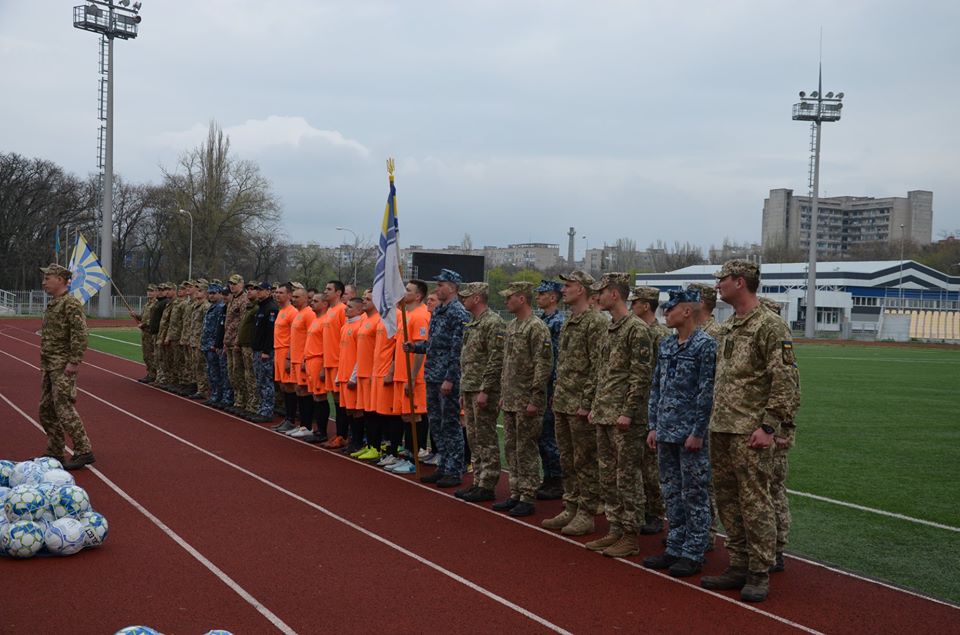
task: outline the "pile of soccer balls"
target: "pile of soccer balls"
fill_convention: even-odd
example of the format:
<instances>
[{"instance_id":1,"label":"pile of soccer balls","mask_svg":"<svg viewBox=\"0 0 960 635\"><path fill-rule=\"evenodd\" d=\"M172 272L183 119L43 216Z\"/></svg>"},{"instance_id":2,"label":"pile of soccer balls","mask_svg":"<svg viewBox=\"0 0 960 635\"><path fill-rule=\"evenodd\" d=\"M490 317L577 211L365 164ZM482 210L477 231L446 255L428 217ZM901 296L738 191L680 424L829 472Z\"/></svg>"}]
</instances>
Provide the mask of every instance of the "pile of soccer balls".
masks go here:
<instances>
[{"instance_id":1,"label":"pile of soccer balls","mask_svg":"<svg viewBox=\"0 0 960 635\"><path fill-rule=\"evenodd\" d=\"M108 533L108 523L102 515L93 511L86 491L76 485L74 479L57 460L49 457L43 457L17 463L0 459L0 554L16 558L29 558L44 550L49 553L63 556L72 555L87 547L94 547L102 544Z\"/></svg>"}]
</instances>

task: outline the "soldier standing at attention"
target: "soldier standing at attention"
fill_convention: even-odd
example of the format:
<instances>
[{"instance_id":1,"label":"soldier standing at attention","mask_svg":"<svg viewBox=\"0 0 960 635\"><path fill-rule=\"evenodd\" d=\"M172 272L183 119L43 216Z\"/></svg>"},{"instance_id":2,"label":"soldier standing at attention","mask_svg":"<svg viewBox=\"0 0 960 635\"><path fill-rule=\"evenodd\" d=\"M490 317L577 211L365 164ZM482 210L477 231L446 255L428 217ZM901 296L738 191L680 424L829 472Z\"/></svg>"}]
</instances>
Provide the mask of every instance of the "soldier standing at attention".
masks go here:
<instances>
[{"instance_id":1,"label":"soldier standing at attention","mask_svg":"<svg viewBox=\"0 0 960 635\"><path fill-rule=\"evenodd\" d=\"M516 318L506 326L503 368L501 378L502 395L500 408L503 412L504 447L509 473L510 498L493 505L493 510L506 511L513 516L527 516L534 513L535 492L540 478L540 457L537 443L542 429L542 417L546 408L547 386L553 366L553 355L549 329L533 312L531 304L534 284L518 280L499 293L506 301L506 307Z\"/></svg>"},{"instance_id":2,"label":"soldier standing at attention","mask_svg":"<svg viewBox=\"0 0 960 635\"><path fill-rule=\"evenodd\" d=\"M273 410L275 398L274 367L274 328L279 308L272 295L270 282L262 282L257 289L257 309L254 317L253 336L251 347L257 388L256 393L258 398L256 414L250 420L256 423L270 423L273 419Z\"/></svg>"},{"instance_id":3,"label":"soldier standing at attention","mask_svg":"<svg viewBox=\"0 0 960 635\"><path fill-rule=\"evenodd\" d=\"M206 370L209 387L209 397L204 405L222 409L225 400L226 390L221 372L217 342L218 331L225 311L225 305L222 294L224 290L217 284L211 283L208 287L209 308L204 315L203 326L201 334L200 345L201 353L206 357Z\"/></svg>"},{"instance_id":4,"label":"soldier standing at attention","mask_svg":"<svg viewBox=\"0 0 960 635\"><path fill-rule=\"evenodd\" d=\"M153 360L154 377L152 381L143 383L157 384L161 383L162 367L162 347L158 335L162 316L169 303L167 296L165 283L156 284L155 303L151 311L148 326L151 342L151 356Z\"/></svg>"},{"instance_id":5,"label":"soldier standing at attention","mask_svg":"<svg viewBox=\"0 0 960 635\"><path fill-rule=\"evenodd\" d=\"M153 351L153 337L150 332L150 326L153 310L157 303L157 287L153 284L147 285L146 293L148 300L140 314L130 311L130 315L138 324L138 329L140 329L141 343L143 361L147 369L147 374L142 378L138 380L141 383L151 383L155 380L156 374L155 361Z\"/></svg>"},{"instance_id":6,"label":"soldier standing at attention","mask_svg":"<svg viewBox=\"0 0 960 635\"><path fill-rule=\"evenodd\" d=\"M225 321L224 348L226 355L229 381L233 390L234 398L233 405L238 408L243 408L248 402L247 388L244 378L244 368L242 351L237 342L238 333L241 320L248 304L248 300L244 288L244 281L242 275L234 274L228 279L230 295L227 301Z\"/></svg>"},{"instance_id":7,"label":"soldier standing at attention","mask_svg":"<svg viewBox=\"0 0 960 635\"><path fill-rule=\"evenodd\" d=\"M558 308L563 286L557 281L542 280L536 290L537 296L536 301L541 312L540 317L550 330L553 353L553 367L548 387L547 404L543 419L543 427L538 444L543 470L543 481L537 489L536 495L539 500L554 500L562 498L563 493L561 464L555 428L555 418L552 406L555 384L557 375L556 370L560 333L565 318Z\"/></svg>"},{"instance_id":8,"label":"soldier standing at attention","mask_svg":"<svg viewBox=\"0 0 960 635\"><path fill-rule=\"evenodd\" d=\"M660 477L656 451L651 451L645 443L641 460L642 464L645 502L645 515L644 524L640 530L641 535L659 534L663 529L663 519L666 512L660 486ZM671 335L671 331L656 319L656 311L659 304L660 290L654 287L642 286L636 288L630 296L631 308L635 315L650 327L653 337L653 350L655 356L659 348L659 344L662 339Z\"/></svg>"},{"instance_id":9,"label":"soldier standing at attention","mask_svg":"<svg viewBox=\"0 0 960 635\"><path fill-rule=\"evenodd\" d=\"M75 456L62 464L68 470L78 469L95 461L90 442L75 406L77 373L87 346L88 332L82 303L68 292L73 272L61 265L52 264L43 269L43 290L52 297L45 311L41 329L40 363L41 373L41 394L39 408L39 420L48 437L48 445L44 454L62 462L65 449L64 434L70 435Z\"/></svg>"},{"instance_id":10,"label":"soldier standing at attention","mask_svg":"<svg viewBox=\"0 0 960 635\"><path fill-rule=\"evenodd\" d=\"M793 379L794 355L791 339L784 339L781 319L761 306L756 293L760 283L759 266L746 260L729 260L716 275L720 297L734 308L734 314L724 322L719 339L713 410L710 425L710 449L714 488L721 521L728 534L726 545L730 559L728 568L720 576L704 576L700 583L704 588L721 590L740 589L743 601L759 602L767 598L769 590L769 569L774 566L777 534L774 505L770 490L773 473L773 449L775 436L781 434L783 422L791 420L797 401L797 388Z\"/></svg>"},{"instance_id":11,"label":"soldier standing at attention","mask_svg":"<svg viewBox=\"0 0 960 635\"><path fill-rule=\"evenodd\" d=\"M168 365L169 391L179 394L183 393L182 360L182 352L179 341L182 332L183 314L190 286L189 281L183 281L176 289L176 296L169 309L169 319L164 340L164 344Z\"/></svg>"},{"instance_id":12,"label":"soldier standing at attention","mask_svg":"<svg viewBox=\"0 0 960 635\"><path fill-rule=\"evenodd\" d=\"M464 413L464 422L473 457L474 469L473 486L459 490L454 495L469 502L480 502L494 500L496 486L500 477L501 467L499 441L496 428L498 411L497 405L500 399L505 325L503 319L488 307L488 283L472 282L462 286L458 293L465 308L473 318L464 328L462 351L460 355L460 400Z\"/></svg>"},{"instance_id":13,"label":"soldier standing at attention","mask_svg":"<svg viewBox=\"0 0 960 635\"><path fill-rule=\"evenodd\" d=\"M708 542L711 513L709 501L710 466L706 437L712 408L716 352L716 341L697 327L697 313L700 308L699 291L692 290L670 291L670 298L664 306L664 313L668 326L677 330L677 334L668 336L661 341L650 394L647 446L658 453L659 474L670 526L665 553L644 559L643 566L655 569L668 569L672 577L686 577L700 572Z\"/></svg>"},{"instance_id":14,"label":"soldier standing at attention","mask_svg":"<svg viewBox=\"0 0 960 635\"><path fill-rule=\"evenodd\" d=\"M560 514L541 523L544 528L559 529L565 535L587 535L595 531L594 517L602 508L600 497L597 458L597 431L587 420L593 402L598 368L601 363L600 346L606 334L608 322L600 313L589 306L590 286L596 281L588 274L580 270L559 277L564 281L563 300L570 310L570 317L563 325L560 337L555 389L552 407L556 417L556 433L562 467L564 509Z\"/></svg>"},{"instance_id":15,"label":"soldier standing at attention","mask_svg":"<svg viewBox=\"0 0 960 635\"><path fill-rule=\"evenodd\" d=\"M610 313L612 319L601 347L601 360L598 371L596 390L589 419L596 427L598 459L602 496L609 525L608 535L585 544L587 548L609 557L625 557L639 553L639 533L644 517L644 494L641 459L646 431L647 405L655 358L652 349L652 335L649 328L627 309L626 301L629 295L629 275L624 273L606 273L592 288L600 292L600 307Z\"/></svg>"},{"instance_id":16,"label":"soldier standing at attention","mask_svg":"<svg viewBox=\"0 0 960 635\"><path fill-rule=\"evenodd\" d=\"M241 376L244 387L245 401L241 403L236 403L233 410L234 414L249 420L257 413L258 405L258 399L256 375L254 369L254 359L252 346L253 340L254 320L258 307L257 299L259 283L252 281L246 283L244 288L247 301L239 321L236 344L240 351L242 362L242 371Z\"/></svg>"},{"instance_id":17,"label":"soldier standing at attention","mask_svg":"<svg viewBox=\"0 0 960 635\"><path fill-rule=\"evenodd\" d=\"M173 380L171 367L172 361L172 353L169 346L166 342L166 336L169 329L169 323L175 302L176 286L169 282L160 285L164 293L162 307L158 302L157 315L157 335L155 341L155 353L158 363L158 372L155 385L168 391Z\"/></svg>"},{"instance_id":18,"label":"soldier standing at attention","mask_svg":"<svg viewBox=\"0 0 960 635\"><path fill-rule=\"evenodd\" d=\"M404 351L426 355L424 370L426 388L428 425L440 456L440 462L435 472L421 477L421 482L434 483L440 488L459 487L465 469L463 434L460 424L460 358L464 327L470 320L469 314L459 300L458 292L462 279L458 273L449 269L442 269L434 279L437 283L436 294L439 304L432 312L426 341L404 343Z\"/></svg>"}]
</instances>

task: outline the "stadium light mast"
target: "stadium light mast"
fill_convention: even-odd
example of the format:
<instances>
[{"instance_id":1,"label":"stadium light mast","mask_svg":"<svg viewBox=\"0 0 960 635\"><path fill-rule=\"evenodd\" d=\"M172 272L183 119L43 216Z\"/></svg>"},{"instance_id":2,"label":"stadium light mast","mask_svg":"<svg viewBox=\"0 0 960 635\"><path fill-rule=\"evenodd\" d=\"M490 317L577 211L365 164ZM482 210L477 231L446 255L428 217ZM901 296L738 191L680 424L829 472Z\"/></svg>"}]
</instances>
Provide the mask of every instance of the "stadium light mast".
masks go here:
<instances>
[{"instance_id":1,"label":"stadium light mast","mask_svg":"<svg viewBox=\"0 0 960 635\"><path fill-rule=\"evenodd\" d=\"M809 239L808 272L805 329L805 337L811 339L815 337L816 323L816 265L818 242L819 169L820 165L821 123L840 121L843 93L838 93L835 97L833 91L824 95L822 91L822 65L821 63L818 80L818 89L808 96L804 91L800 91L799 96L801 101L793 106L792 120L810 121L813 129L813 150L811 182L811 205Z\"/></svg>"},{"instance_id":2,"label":"stadium light mast","mask_svg":"<svg viewBox=\"0 0 960 635\"><path fill-rule=\"evenodd\" d=\"M98 163L100 168L101 222L101 241L99 254L103 270L112 278L113 148L113 94L113 42L114 38L131 39L136 37L141 18L138 14L142 4L128 0L89 0L88 4L73 7L73 23L75 28L101 34L100 55L100 73L107 76L100 79L100 108L99 117L101 121L98 155ZM98 316L110 317L112 313L112 298L111 285L105 285L99 292Z\"/></svg>"},{"instance_id":3,"label":"stadium light mast","mask_svg":"<svg viewBox=\"0 0 960 635\"><path fill-rule=\"evenodd\" d=\"M193 240L194 221L192 213L183 209L178 209L179 213L184 214L188 216L190 225L189 242L188 271L188 280L192 280L192 262Z\"/></svg>"}]
</instances>

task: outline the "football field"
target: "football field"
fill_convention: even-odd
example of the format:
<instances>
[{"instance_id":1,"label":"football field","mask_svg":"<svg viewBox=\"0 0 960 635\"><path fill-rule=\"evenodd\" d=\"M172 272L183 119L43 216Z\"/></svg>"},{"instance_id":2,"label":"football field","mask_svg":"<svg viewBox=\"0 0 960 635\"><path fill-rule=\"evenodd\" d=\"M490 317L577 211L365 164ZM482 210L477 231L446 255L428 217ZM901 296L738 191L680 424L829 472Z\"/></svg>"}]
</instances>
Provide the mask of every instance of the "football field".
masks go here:
<instances>
[{"instance_id":1,"label":"football field","mask_svg":"<svg viewBox=\"0 0 960 635\"><path fill-rule=\"evenodd\" d=\"M800 368L803 398L798 422L797 445L791 452L789 480L793 525L788 552L960 604L960 489L960 349L885 346L798 344L796 348ZM105 328L91 330L90 347L130 359L141 360L137 329Z\"/></svg>"}]
</instances>

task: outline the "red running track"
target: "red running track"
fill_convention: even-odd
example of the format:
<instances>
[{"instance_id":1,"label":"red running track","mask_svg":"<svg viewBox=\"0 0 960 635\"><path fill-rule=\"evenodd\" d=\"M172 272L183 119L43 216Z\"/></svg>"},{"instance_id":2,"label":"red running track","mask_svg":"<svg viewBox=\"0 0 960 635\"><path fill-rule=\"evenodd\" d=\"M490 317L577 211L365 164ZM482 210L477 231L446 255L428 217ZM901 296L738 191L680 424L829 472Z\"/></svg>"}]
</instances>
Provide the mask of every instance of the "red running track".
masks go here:
<instances>
[{"instance_id":1,"label":"red running track","mask_svg":"<svg viewBox=\"0 0 960 635\"><path fill-rule=\"evenodd\" d=\"M148 623L170 633L203 632L215 626L245 633L279 630L360 632L375 630L418 632L439 628L467 632L507 629L517 632L556 630L587 632L601 630L742 632L748 629L769 631L884 632L960 630L958 608L792 559L786 573L773 576L771 599L756 607L739 603L734 593L720 595L640 568L639 557L615 562L585 550L575 542L539 528L539 521L559 510L559 503L538 504L538 515L521 522L457 500L449 494L277 434L193 402L135 383L142 365L91 351L81 372L79 406L98 455L97 468L216 566L261 607L260 612L87 470L77 478L111 522L111 534L104 547L64 559L47 558L21 562L0 560L0 576L25 574L25 584L9 585L0 608L0 633L28 623L38 630L64 623L55 613L35 614L39 596L52 585L72 588L71 614L83 616L80 632L107 632L130 623ZM38 372L23 362L36 364L38 352L31 324L0 324L0 393L31 416L37 408ZM2 456L14 458L33 456L43 448L43 435L4 402ZM706 573L722 570L726 559L720 549L711 556ZM642 541L643 556L660 550L659 536Z\"/></svg>"}]
</instances>

